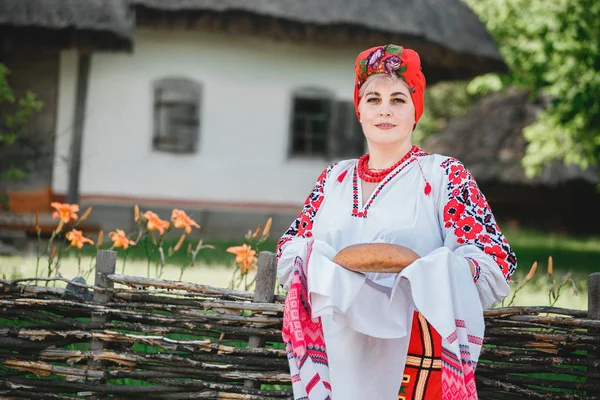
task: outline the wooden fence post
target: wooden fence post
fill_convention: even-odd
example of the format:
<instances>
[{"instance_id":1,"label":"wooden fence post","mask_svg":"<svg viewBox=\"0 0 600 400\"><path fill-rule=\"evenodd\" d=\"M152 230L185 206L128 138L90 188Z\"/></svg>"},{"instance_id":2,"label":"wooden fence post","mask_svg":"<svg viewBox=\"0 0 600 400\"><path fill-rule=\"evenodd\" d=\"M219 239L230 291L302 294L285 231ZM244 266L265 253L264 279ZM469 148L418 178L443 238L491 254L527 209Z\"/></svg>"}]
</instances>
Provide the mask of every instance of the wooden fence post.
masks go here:
<instances>
[{"instance_id":1,"label":"wooden fence post","mask_svg":"<svg viewBox=\"0 0 600 400\"><path fill-rule=\"evenodd\" d=\"M95 278L94 286L106 289L114 289L114 284L107 276L115 273L117 254L115 251L105 250L98 250L96 259ZM93 295L93 303L101 305L107 304L111 299L114 294L110 291L100 291L94 290ZM91 318L91 324L94 330L103 327L109 318L106 314L92 313ZM91 351L103 350L105 344L102 340L92 339L89 349ZM102 369L102 362L90 358L88 361L88 368L94 370Z\"/></svg>"},{"instance_id":2,"label":"wooden fence post","mask_svg":"<svg viewBox=\"0 0 600 400\"><path fill-rule=\"evenodd\" d=\"M275 295L276 274L277 270L276 263L276 257L274 253L266 251L260 251L258 259L258 267L253 302L258 303L273 303ZM250 336L248 344L248 348L255 348L264 347L264 338L257 336ZM258 386L256 381L246 380L244 386L248 388L254 388Z\"/></svg>"},{"instance_id":3,"label":"wooden fence post","mask_svg":"<svg viewBox=\"0 0 600 400\"><path fill-rule=\"evenodd\" d=\"M588 361L587 394L586 398L590 400L595 399L600 399L600 366L597 364L600 363L600 344L598 344L595 352L588 353ZM588 318L596 320L600 320L600 272L589 274L588 283ZM593 332L597 334L600 332Z\"/></svg>"}]
</instances>

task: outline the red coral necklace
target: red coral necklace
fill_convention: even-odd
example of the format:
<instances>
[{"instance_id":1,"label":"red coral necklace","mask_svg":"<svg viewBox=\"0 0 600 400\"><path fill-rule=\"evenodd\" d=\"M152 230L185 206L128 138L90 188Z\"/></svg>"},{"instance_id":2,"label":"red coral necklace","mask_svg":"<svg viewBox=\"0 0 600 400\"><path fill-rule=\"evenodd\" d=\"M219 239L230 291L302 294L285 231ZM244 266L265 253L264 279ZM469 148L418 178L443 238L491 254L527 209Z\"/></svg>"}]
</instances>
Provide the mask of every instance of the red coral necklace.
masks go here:
<instances>
[{"instance_id":1,"label":"red coral necklace","mask_svg":"<svg viewBox=\"0 0 600 400\"><path fill-rule=\"evenodd\" d=\"M409 152L404 155L399 161L390 167L382 170L368 169L368 163L370 158L370 154L366 154L359 158L357 167L358 174L361 180L372 183L377 183L382 181L388 174L394 170L403 163L415 153L418 149L417 145L413 145Z\"/></svg>"}]
</instances>

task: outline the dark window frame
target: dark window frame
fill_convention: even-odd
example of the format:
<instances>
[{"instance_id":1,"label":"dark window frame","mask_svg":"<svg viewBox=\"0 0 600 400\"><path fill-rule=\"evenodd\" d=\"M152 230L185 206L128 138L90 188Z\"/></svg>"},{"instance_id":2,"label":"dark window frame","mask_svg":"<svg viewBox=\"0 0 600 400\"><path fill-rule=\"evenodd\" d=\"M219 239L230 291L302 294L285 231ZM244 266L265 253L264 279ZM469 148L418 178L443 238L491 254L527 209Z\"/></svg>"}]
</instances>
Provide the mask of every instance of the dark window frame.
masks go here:
<instances>
[{"instance_id":1,"label":"dark window frame","mask_svg":"<svg viewBox=\"0 0 600 400\"><path fill-rule=\"evenodd\" d=\"M290 118L290 139L288 153L289 157L294 158L298 157L315 158L322 158L327 156L327 146L328 134L330 130L329 124L331 123L333 110L334 95L330 90L314 87L304 87L293 91ZM310 107L316 112L311 112ZM320 132L317 127L320 125Z\"/></svg>"},{"instance_id":2,"label":"dark window frame","mask_svg":"<svg viewBox=\"0 0 600 400\"><path fill-rule=\"evenodd\" d=\"M201 84L191 79L178 77L167 77L155 81L153 85L153 120L152 149L156 151L185 154L197 153L200 136L200 113L203 88Z\"/></svg>"},{"instance_id":3,"label":"dark window frame","mask_svg":"<svg viewBox=\"0 0 600 400\"><path fill-rule=\"evenodd\" d=\"M290 109L290 126L289 135L288 158L329 159L352 158L362 155L365 149L365 142L361 127L356 117L352 101L340 100L336 99L334 93L327 89L312 87L304 87L293 91ZM321 132L311 131L310 127L315 127L317 122L320 122ZM310 101L313 101L312 107L315 113L310 116Z\"/></svg>"}]
</instances>

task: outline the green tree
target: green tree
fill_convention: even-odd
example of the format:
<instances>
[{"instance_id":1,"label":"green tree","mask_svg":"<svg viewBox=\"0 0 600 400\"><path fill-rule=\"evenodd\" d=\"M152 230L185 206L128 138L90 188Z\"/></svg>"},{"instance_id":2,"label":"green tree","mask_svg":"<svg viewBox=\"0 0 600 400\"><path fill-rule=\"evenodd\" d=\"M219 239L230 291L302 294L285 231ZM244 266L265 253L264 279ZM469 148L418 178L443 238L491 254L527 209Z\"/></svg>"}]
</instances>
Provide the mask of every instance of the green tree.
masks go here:
<instances>
[{"instance_id":1,"label":"green tree","mask_svg":"<svg viewBox=\"0 0 600 400\"><path fill-rule=\"evenodd\" d=\"M467 86L470 82L460 81L451 81L449 82L439 82L426 89L425 94L425 107L424 112L412 136L413 141L418 144L421 143L430 136L443 130L449 121L467 114L471 106L482 98L484 93L467 91Z\"/></svg>"},{"instance_id":2,"label":"green tree","mask_svg":"<svg viewBox=\"0 0 600 400\"><path fill-rule=\"evenodd\" d=\"M540 116L536 123L525 128L523 134L529 143L523 163L530 175L541 172L542 167L560 158L567 163L577 164L583 168L600 165L600 1L593 0L464 0L475 12L485 24L499 45L501 53L509 67L510 73L505 76L490 75L474 79L469 88L475 91L484 91L492 85L496 88L514 85L531 93L532 97L541 94L550 97L550 105Z\"/></svg>"},{"instance_id":3,"label":"green tree","mask_svg":"<svg viewBox=\"0 0 600 400\"><path fill-rule=\"evenodd\" d=\"M9 70L4 64L0 63L0 151L5 152L9 146L13 146L18 141L20 132L33 114L41 110L43 106L43 102L37 98L35 94L29 90L22 96L17 99L7 80ZM10 166L3 166L0 172L0 182L4 183L26 178L26 172L18 168ZM0 188L0 209L8 209L8 197L6 193L6 189L3 184Z\"/></svg>"}]
</instances>

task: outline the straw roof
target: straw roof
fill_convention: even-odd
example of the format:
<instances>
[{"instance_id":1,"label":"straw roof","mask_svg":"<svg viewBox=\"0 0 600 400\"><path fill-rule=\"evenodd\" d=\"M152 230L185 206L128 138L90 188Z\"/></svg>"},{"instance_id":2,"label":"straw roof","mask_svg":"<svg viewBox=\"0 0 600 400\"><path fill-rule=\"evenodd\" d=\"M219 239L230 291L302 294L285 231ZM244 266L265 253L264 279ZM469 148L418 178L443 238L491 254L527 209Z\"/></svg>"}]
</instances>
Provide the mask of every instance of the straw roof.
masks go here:
<instances>
[{"instance_id":1,"label":"straw roof","mask_svg":"<svg viewBox=\"0 0 600 400\"><path fill-rule=\"evenodd\" d=\"M395 43L416 49L422 57L424 71L429 81L447 79L466 78L491 71L500 72L505 71L506 67L491 36L476 15L461 0L249 0L132 0L136 7L138 22L164 24L169 18L180 18L186 26L197 26L199 20L204 20L206 26L231 27L237 21L249 30L283 38L288 37L302 38L319 43L340 43L359 42L364 45Z\"/></svg>"},{"instance_id":2,"label":"straw roof","mask_svg":"<svg viewBox=\"0 0 600 400\"><path fill-rule=\"evenodd\" d=\"M522 129L536 121L538 115L543 109L542 105L529 102L526 94L511 89L508 93L491 95L472 108L467 115L450 121L443 131L428 138L421 146L428 152L447 155L459 159L472 173L478 182L483 183L499 182L509 184L554 186L576 180L581 180L594 184L598 183L597 177L592 170L583 171L574 165L568 165L558 162L544 169L541 175L533 178L527 178L521 163L527 143L522 134Z\"/></svg>"},{"instance_id":3,"label":"straw roof","mask_svg":"<svg viewBox=\"0 0 600 400\"><path fill-rule=\"evenodd\" d=\"M492 38L474 13L460 0L231 0L0 0L0 37L17 43L51 45L62 47L76 46L97 49L131 49L136 24L164 27L195 28L230 31L244 34L263 35L278 39L316 43L323 45L359 45L367 47L379 44L394 43L416 49L421 56L424 71L429 83L441 80L462 79L489 72L504 72L506 67Z\"/></svg>"},{"instance_id":4,"label":"straw roof","mask_svg":"<svg viewBox=\"0 0 600 400\"><path fill-rule=\"evenodd\" d=\"M9 37L16 42L29 44L42 42L48 45L55 45L60 47L81 46L110 49L130 49L133 41L134 23L134 16L127 0L0 0L0 32L5 39Z\"/></svg>"}]
</instances>

